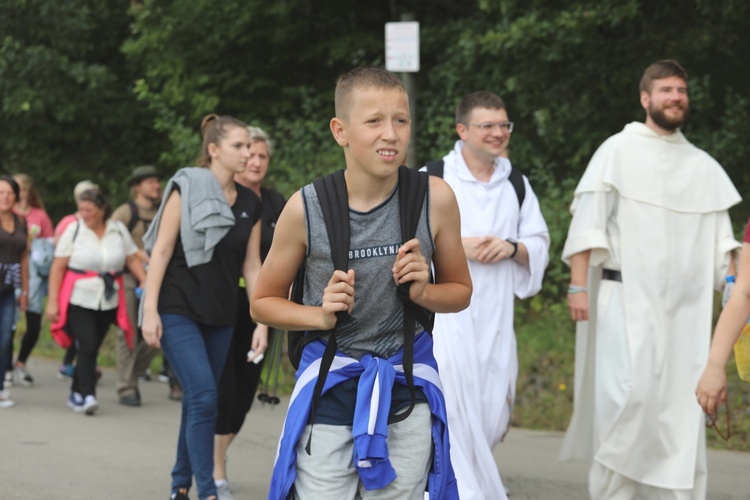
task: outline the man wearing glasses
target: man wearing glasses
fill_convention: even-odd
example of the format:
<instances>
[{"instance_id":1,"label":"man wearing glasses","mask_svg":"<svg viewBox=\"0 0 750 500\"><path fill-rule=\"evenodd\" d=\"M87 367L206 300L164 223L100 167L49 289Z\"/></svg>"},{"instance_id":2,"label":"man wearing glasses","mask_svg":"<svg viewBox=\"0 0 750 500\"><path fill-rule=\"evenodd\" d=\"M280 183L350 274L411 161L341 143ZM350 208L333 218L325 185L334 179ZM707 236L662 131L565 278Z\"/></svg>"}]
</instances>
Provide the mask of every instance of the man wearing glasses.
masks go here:
<instances>
[{"instance_id":1,"label":"man wearing glasses","mask_svg":"<svg viewBox=\"0 0 750 500\"><path fill-rule=\"evenodd\" d=\"M640 82L640 102L646 113L645 123L633 122L603 143L592 158L576 190L571 209L573 215L562 259L572 267L567 301L572 319L577 321L575 407L560 457L590 460L589 493L594 499L631 499L636 498L705 499L707 483L704 416L693 392L708 357L714 288L719 289L727 272L733 274L732 251L740 246L734 237L727 210L741 199L722 167L709 155L692 145L679 130L689 111L686 72L676 61L662 60L647 67Z\"/></svg>"},{"instance_id":2,"label":"man wearing glasses","mask_svg":"<svg viewBox=\"0 0 750 500\"><path fill-rule=\"evenodd\" d=\"M456 130L460 139L442 161L428 163L427 170L442 177L454 190L460 210L462 239L473 283L473 293L470 307L460 313L436 315L434 330L434 353L438 362L446 400L451 446L451 456L461 499L506 499L506 494L492 452L507 432L513 405L518 368L515 334L513 328L514 297L526 298L539 292L548 261L549 233L537 199L527 178L514 169L507 157L507 150L514 124L510 122L503 99L490 92L481 91L465 96L456 109Z\"/></svg>"}]
</instances>

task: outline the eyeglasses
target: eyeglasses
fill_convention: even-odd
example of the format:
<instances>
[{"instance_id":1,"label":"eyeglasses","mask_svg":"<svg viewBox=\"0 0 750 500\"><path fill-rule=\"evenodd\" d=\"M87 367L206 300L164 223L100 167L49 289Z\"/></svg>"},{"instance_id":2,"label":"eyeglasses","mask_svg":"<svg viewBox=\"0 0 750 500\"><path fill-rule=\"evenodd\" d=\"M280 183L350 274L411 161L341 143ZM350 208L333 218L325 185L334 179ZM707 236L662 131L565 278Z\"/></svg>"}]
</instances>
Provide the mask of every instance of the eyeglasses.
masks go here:
<instances>
[{"instance_id":1,"label":"eyeglasses","mask_svg":"<svg viewBox=\"0 0 750 500\"><path fill-rule=\"evenodd\" d=\"M495 123L491 122L477 123L468 123L467 125L477 127L481 132L488 133L495 130L496 128L502 131L507 131L508 133L512 133L514 128L514 122L507 121L505 122L501 122Z\"/></svg>"},{"instance_id":2,"label":"eyeglasses","mask_svg":"<svg viewBox=\"0 0 750 500\"><path fill-rule=\"evenodd\" d=\"M707 414L706 428L710 428L711 427L715 429L720 438L726 441L731 437L731 426L730 413L729 408L728 401L724 401L725 412L726 434L721 430L717 424L718 409L720 408L720 405L717 409L717 415Z\"/></svg>"}]
</instances>

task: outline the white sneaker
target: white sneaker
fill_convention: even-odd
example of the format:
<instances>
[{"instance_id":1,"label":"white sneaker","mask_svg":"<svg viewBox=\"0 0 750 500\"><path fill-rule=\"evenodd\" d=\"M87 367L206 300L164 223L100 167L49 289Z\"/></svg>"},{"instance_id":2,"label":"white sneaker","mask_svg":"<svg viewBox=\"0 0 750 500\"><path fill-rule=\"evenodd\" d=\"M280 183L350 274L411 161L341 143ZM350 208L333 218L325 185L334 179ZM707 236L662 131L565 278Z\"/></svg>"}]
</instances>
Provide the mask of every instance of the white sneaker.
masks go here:
<instances>
[{"instance_id":1,"label":"white sneaker","mask_svg":"<svg viewBox=\"0 0 750 500\"><path fill-rule=\"evenodd\" d=\"M223 481L218 481L216 485L217 487L217 500L234 500L227 481L225 480Z\"/></svg>"},{"instance_id":2,"label":"white sneaker","mask_svg":"<svg viewBox=\"0 0 750 500\"><path fill-rule=\"evenodd\" d=\"M34 382L33 378L30 374L26 366L22 366L16 365L13 370L14 378L15 382L25 387L32 387Z\"/></svg>"},{"instance_id":3,"label":"white sneaker","mask_svg":"<svg viewBox=\"0 0 750 500\"><path fill-rule=\"evenodd\" d=\"M14 401L10 399L10 392L6 390L2 390L1 392L0 390L0 408L9 408L14 406L15 402Z\"/></svg>"},{"instance_id":4,"label":"white sneaker","mask_svg":"<svg viewBox=\"0 0 750 500\"><path fill-rule=\"evenodd\" d=\"M98 408L98 403L94 395L87 395L84 400L82 408L86 415L94 415Z\"/></svg>"},{"instance_id":5,"label":"white sneaker","mask_svg":"<svg viewBox=\"0 0 750 500\"><path fill-rule=\"evenodd\" d=\"M6 371L4 377L4 386L7 387L12 387L13 383L13 373L11 369L10 371Z\"/></svg>"}]
</instances>

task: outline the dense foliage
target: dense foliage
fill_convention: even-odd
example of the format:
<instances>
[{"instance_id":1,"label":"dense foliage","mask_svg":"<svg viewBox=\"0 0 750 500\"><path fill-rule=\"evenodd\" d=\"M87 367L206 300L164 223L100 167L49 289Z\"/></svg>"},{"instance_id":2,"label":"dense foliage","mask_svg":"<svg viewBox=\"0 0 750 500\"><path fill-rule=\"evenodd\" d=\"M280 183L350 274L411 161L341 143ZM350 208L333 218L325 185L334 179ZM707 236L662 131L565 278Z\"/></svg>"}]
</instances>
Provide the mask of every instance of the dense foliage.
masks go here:
<instances>
[{"instance_id":1,"label":"dense foliage","mask_svg":"<svg viewBox=\"0 0 750 500\"><path fill-rule=\"evenodd\" d=\"M0 124L0 152L3 171L29 171L37 180L55 218L70 210L70 188L87 176L108 187L118 203L127 195L122 183L134 165L154 162L167 174L194 161L198 148L200 119L209 112L230 114L267 129L277 144L269 180L287 195L315 176L342 166L342 155L327 129L333 110L333 87L337 75L356 65L384 63L384 24L410 12L421 25L421 71L415 75L418 97L414 119L418 163L444 154L454 142L453 109L460 96L482 87L504 96L516 125L510 157L527 174L540 197L553 237L552 260L543 296L523 306L537 310L560 297L567 273L558 259L569 219L567 208L573 188L596 146L631 120L643 120L636 87L642 71L652 61L667 57L679 59L691 74L692 118L685 128L686 136L721 161L742 193L750 184L743 138L750 135L750 102L743 54L750 41L750 2L685 0L587 0L559 1L481 0L459 3L447 0L383 0L353 4L341 1L132 0L129 5L111 0L0 0L0 96L4 118ZM748 217L745 205L732 212L738 228Z\"/></svg>"}]
</instances>

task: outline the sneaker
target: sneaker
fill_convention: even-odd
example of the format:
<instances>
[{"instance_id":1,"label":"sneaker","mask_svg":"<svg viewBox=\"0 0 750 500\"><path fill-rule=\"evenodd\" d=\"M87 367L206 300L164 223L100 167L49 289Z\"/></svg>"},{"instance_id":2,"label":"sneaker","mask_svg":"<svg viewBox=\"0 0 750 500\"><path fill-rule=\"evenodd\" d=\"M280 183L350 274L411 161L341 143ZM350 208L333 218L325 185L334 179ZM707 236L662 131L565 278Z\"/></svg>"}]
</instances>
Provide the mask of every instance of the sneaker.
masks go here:
<instances>
[{"instance_id":1,"label":"sneaker","mask_svg":"<svg viewBox=\"0 0 750 500\"><path fill-rule=\"evenodd\" d=\"M76 392L71 392L71 393L68 399L67 404L74 412L83 412L84 410L83 403L84 405L84 400L81 394Z\"/></svg>"},{"instance_id":2,"label":"sneaker","mask_svg":"<svg viewBox=\"0 0 750 500\"><path fill-rule=\"evenodd\" d=\"M168 383L169 381L169 376L163 372L158 375L158 381L162 383Z\"/></svg>"},{"instance_id":3,"label":"sneaker","mask_svg":"<svg viewBox=\"0 0 750 500\"><path fill-rule=\"evenodd\" d=\"M9 408L14 406L15 402L11 399L10 398L10 392L6 390L2 390L1 392L0 390L0 408Z\"/></svg>"},{"instance_id":4,"label":"sneaker","mask_svg":"<svg viewBox=\"0 0 750 500\"><path fill-rule=\"evenodd\" d=\"M170 499L173 500L189 500L189 497L187 493L189 491L183 487L176 492L171 494Z\"/></svg>"},{"instance_id":5,"label":"sneaker","mask_svg":"<svg viewBox=\"0 0 750 500\"><path fill-rule=\"evenodd\" d=\"M61 364L58 370L57 378L61 380L72 379L74 372L74 366L71 364Z\"/></svg>"},{"instance_id":6,"label":"sneaker","mask_svg":"<svg viewBox=\"0 0 750 500\"><path fill-rule=\"evenodd\" d=\"M94 415L98 408L98 403L94 395L87 395L84 400L82 406L84 413L89 416Z\"/></svg>"},{"instance_id":7,"label":"sneaker","mask_svg":"<svg viewBox=\"0 0 750 500\"><path fill-rule=\"evenodd\" d=\"M15 381L19 383L25 387L29 387L33 386L34 381L27 368L26 365L15 365L14 370L14 377Z\"/></svg>"},{"instance_id":8,"label":"sneaker","mask_svg":"<svg viewBox=\"0 0 750 500\"><path fill-rule=\"evenodd\" d=\"M12 387L13 385L13 372L12 370L10 371L6 371L4 377L4 386L7 387Z\"/></svg>"},{"instance_id":9,"label":"sneaker","mask_svg":"<svg viewBox=\"0 0 750 500\"><path fill-rule=\"evenodd\" d=\"M234 500L228 483L226 480L216 482L217 492L217 500Z\"/></svg>"},{"instance_id":10,"label":"sneaker","mask_svg":"<svg viewBox=\"0 0 750 500\"><path fill-rule=\"evenodd\" d=\"M144 382L149 382L152 380L151 375L150 369L146 369L146 370L143 374L138 377L138 380Z\"/></svg>"}]
</instances>

